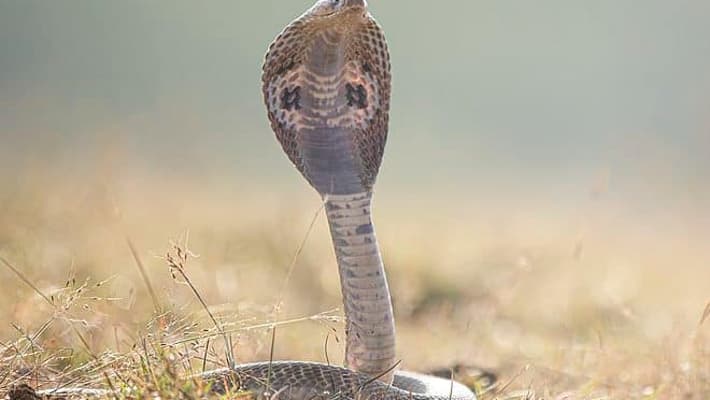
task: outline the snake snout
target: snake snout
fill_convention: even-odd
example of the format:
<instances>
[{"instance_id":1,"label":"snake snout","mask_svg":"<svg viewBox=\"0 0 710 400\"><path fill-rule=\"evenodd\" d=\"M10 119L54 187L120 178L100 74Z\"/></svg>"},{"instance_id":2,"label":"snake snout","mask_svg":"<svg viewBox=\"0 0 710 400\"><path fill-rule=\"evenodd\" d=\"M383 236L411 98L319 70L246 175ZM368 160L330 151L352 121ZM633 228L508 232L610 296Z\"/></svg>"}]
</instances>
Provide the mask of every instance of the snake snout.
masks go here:
<instances>
[{"instance_id":1,"label":"snake snout","mask_svg":"<svg viewBox=\"0 0 710 400\"><path fill-rule=\"evenodd\" d=\"M358 7L367 8L367 1L365 0L345 0L344 6L349 7Z\"/></svg>"}]
</instances>

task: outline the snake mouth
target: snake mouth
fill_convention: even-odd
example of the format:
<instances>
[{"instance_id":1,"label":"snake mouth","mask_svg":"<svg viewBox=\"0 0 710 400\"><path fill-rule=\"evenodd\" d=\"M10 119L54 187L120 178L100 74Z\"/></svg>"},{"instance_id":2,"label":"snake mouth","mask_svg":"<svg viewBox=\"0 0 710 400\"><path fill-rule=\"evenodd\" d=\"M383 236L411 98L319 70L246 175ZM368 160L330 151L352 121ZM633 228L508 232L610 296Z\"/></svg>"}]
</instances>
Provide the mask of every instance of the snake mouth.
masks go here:
<instances>
[{"instance_id":1,"label":"snake mouth","mask_svg":"<svg viewBox=\"0 0 710 400\"><path fill-rule=\"evenodd\" d=\"M345 10L337 10L331 11L326 13L318 14L319 17L321 17L325 18L334 16L340 14L348 14L356 12L362 12L366 11L364 6L358 6L360 5L356 6L352 6Z\"/></svg>"},{"instance_id":2,"label":"snake mouth","mask_svg":"<svg viewBox=\"0 0 710 400\"><path fill-rule=\"evenodd\" d=\"M339 7L328 10L328 9L319 10L314 13L314 15L320 18L328 18L333 17L339 15L347 15L355 13L366 13L368 5L366 0L343 0L341 5Z\"/></svg>"},{"instance_id":3,"label":"snake mouth","mask_svg":"<svg viewBox=\"0 0 710 400\"><path fill-rule=\"evenodd\" d=\"M322 14L318 15L318 18L322 20L330 21L334 19L346 16L364 15L366 12L366 8L363 6L354 6L344 10L337 10Z\"/></svg>"}]
</instances>

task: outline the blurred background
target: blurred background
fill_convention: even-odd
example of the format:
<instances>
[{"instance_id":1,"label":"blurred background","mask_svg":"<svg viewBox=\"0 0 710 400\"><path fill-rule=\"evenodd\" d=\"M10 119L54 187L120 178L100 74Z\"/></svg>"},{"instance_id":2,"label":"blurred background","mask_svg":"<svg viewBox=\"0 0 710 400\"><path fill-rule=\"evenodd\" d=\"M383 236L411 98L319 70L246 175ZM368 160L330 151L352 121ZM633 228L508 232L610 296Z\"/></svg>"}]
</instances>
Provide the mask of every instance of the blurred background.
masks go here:
<instances>
[{"instance_id":1,"label":"blurred background","mask_svg":"<svg viewBox=\"0 0 710 400\"><path fill-rule=\"evenodd\" d=\"M634 391L677 379L647 365L673 366L678 374L710 373L707 359L697 366L698 342L698 322L710 295L710 32L710 4L706 1L619 0L463 1L370 1L370 9L386 31L392 55L394 80L389 141L377 186L375 218L393 290L405 365L427 367L461 361L510 372L529 363L545 373L546 385L562 390L592 380ZM128 339L150 317L152 305L124 238L131 237L156 287L176 306L195 299L172 280L161 258L171 240L190 232L190 248L199 255L188 269L210 304L268 317L274 303L284 295L284 316L308 315L339 307L338 280L324 216L320 215L287 284L288 266L321 203L285 157L268 125L260 91L260 65L269 42L290 21L311 5L311 0L170 1L2 0L0 4L0 254L46 291L59 290L69 276L111 280L103 295L123 299L91 306L90 320L97 346L120 347L114 333L123 331ZM5 268L0 273L9 290L0 299L0 319L31 329L50 313L34 293ZM282 332L281 357L322 359L324 327L314 324ZM659 348L674 351L635 370L618 358L659 357ZM263 347L253 346L240 356L263 360ZM0 326L3 338L18 334L9 324ZM304 340L299 329L316 333Z\"/></svg>"}]
</instances>

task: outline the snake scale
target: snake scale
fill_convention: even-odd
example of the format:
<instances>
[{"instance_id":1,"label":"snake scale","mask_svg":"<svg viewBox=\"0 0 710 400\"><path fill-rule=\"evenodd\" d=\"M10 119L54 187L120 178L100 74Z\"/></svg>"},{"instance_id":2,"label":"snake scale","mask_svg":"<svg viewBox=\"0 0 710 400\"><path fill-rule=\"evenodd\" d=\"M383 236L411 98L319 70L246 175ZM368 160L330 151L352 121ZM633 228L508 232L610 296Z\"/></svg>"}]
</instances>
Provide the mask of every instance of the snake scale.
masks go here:
<instances>
[{"instance_id":1,"label":"snake scale","mask_svg":"<svg viewBox=\"0 0 710 400\"><path fill-rule=\"evenodd\" d=\"M388 48L381 28L369 13L366 0L318 0L313 6L287 26L270 45L263 67L263 95L272 129L289 159L323 198L339 269L346 322L346 352L345 367L310 362L292 361L263 362L237 365L231 368L208 372L203 376L219 383L228 378L230 384L252 392L256 397L300 400L317 399L434 400L476 400L476 396L463 384L431 376L392 370L395 363L395 331L392 305L384 268L371 217L372 190L382 159L387 136L390 99L390 65ZM108 392L86 389L66 389L52 394L102 395Z\"/></svg>"}]
</instances>

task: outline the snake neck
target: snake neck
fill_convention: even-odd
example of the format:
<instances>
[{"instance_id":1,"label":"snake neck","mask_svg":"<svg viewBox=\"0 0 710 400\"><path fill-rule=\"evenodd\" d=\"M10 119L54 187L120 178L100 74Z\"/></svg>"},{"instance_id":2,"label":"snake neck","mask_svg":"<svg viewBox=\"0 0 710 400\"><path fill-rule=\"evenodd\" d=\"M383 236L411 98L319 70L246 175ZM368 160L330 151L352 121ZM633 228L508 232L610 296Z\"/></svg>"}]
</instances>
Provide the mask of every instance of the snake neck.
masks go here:
<instances>
[{"instance_id":1,"label":"snake neck","mask_svg":"<svg viewBox=\"0 0 710 400\"><path fill-rule=\"evenodd\" d=\"M347 195L328 195L326 203L326 210L339 270L346 323L346 350L345 363L348 368L374 376L378 376L392 367L395 361L395 332L392 305L384 268L371 217L371 191ZM379 377L383 381L390 383L394 373L390 372Z\"/></svg>"}]
</instances>

